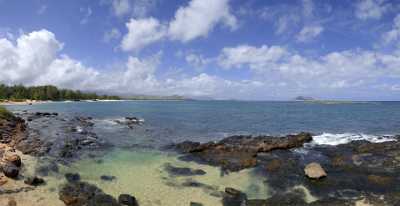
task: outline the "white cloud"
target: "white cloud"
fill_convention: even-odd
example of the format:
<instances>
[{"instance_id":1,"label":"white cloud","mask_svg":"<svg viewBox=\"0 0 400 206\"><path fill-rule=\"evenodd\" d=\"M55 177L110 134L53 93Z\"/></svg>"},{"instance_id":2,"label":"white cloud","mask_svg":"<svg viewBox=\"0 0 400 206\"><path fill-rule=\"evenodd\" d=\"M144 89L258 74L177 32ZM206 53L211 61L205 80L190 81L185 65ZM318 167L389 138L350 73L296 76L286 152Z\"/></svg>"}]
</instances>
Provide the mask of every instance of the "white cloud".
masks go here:
<instances>
[{"instance_id":1,"label":"white cloud","mask_svg":"<svg viewBox=\"0 0 400 206\"><path fill-rule=\"evenodd\" d=\"M269 47L265 45L258 47L246 46L241 45L233 48L224 48L221 53L219 59L219 65L225 69L238 68L249 68L254 74L256 78L260 78L266 81L281 82L288 82L286 84L303 88L316 89L326 88L335 89L349 87L368 86L368 84L375 81L380 78L385 77L399 78L400 72L400 53L392 53L388 54L366 50L351 50L329 53L325 55L309 58L301 55L294 51L290 51L284 48L277 46L273 46Z\"/></svg>"},{"instance_id":2,"label":"white cloud","mask_svg":"<svg viewBox=\"0 0 400 206\"><path fill-rule=\"evenodd\" d=\"M121 18L127 16L137 18L142 18L146 17L151 10L156 7L157 1L158 0L112 0L108 2L105 2L105 4L111 4L112 8L112 11L114 15Z\"/></svg>"},{"instance_id":3,"label":"white cloud","mask_svg":"<svg viewBox=\"0 0 400 206\"><path fill-rule=\"evenodd\" d=\"M301 42L305 42L309 41L318 36L323 32L324 28L321 26L305 26L298 34L296 37L297 41Z\"/></svg>"},{"instance_id":4,"label":"white cloud","mask_svg":"<svg viewBox=\"0 0 400 206\"><path fill-rule=\"evenodd\" d=\"M103 39L104 42L110 42L111 40L118 39L122 36L121 35L120 31L116 28L112 28L110 31L106 31L104 34Z\"/></svg>"},{"instance_id":5,"label":"white cloud","mask_svg":"<svg viewBox=\"0 0 400 206\"><path fill-rule=\"evenodd\" d=\"M385 45L387 45L393 42L395 42L400 41L400 14L398 14L395 18L393 24L392 30L389 31L383 34L382 38ZM400 42L398 44L400 47Z\"/></svg>"},{"instance_id":6,"label":"white cloud","mask_svg":"<svg viewBox=\"0 0 400 206\"><path fill-rule=\"evenodd\" d=\"M164 25L163 25L156 19L151 17L144 19L131 19L126 25L127 29L128 27L128 32L123 38L121 45L122 50L127 51L137 51L150 44L160 40L164 38L166 30Z\"/></svg>"},{"instance_id":7,"label":"white cloud","mask_svg":"<svg viewBox=\"0 0 400 206\"><path fill-rule=\"evenodd\" d=\"M130 56L125 63L113 66L107 70L101 70L86 66L79 61L61 53L63 44L56 39L54 34L46 30L42 30L32 32L28 34L23 34L17 39L15 44L11 41L5 38L0 39L0 78L0 82L10 84L41 85L50 84L65 88L79 89L87 91L91 91L104 92L121 95L143 94L164 95L170 95L175 94L191 96L215 96L227 98L237 97L237 94L250 95L257 89L262 88L263 83L255 81L232 81L203 73L196 76L192 76L170 77L164 80L158 79L156 75L162 53L157 54L148 58L140 59L138 57Z\"/></svg>"},{"instance_id":8,"label":"white cloud","mask_svg":"<svg viewBox=\"0 0 400 206\"><path fill-rule=\"evenodd\" d=\"M31 85L55 84L59 86L73 88L84 88L85 82L93 78L98 74L93 69L85 67L79 62L70 58L65 55L58 56L58 52L62 50L63 44L56 39L54 34L46 30L41 30L26 34L21 35L17 40L15 45L7 39L0 39L0 70L2 74L0 77L1 82L9 84L17 84L21 83Z\"/></svg>"},{"instance_id":9,"label":"white cloud","mask_svg":"<svg viewBox=\"0 0 400 206\"><path fill-rule=\"evenodd\" d=\"M113 0L112 2L112 6L114 14L118 17L121 17L129 13L131 8L129 1L130 0Z\"/></svg>"},{"instance_id":10,"label":"white cloud","mask_svg":"<svg viewBox=\"0 0 400 206\"><path fill-rule=\"evenodd\" d=\"M228 4L228 0L190 0L188 7L181 7L176 11L174 19L167 25L162 23L157 19L153 17L136 19L132 18L130 20L126 25L128 29L128 33L124 36L120 47L125 51L137 51L148 45L168 37L171 40L179 40L183 42L187 42L196 38L208 36L208 34L216 25L221 23L233 29L237 28L237 19L230 13L230 9Z\"/></svg>"},{"instance_id":11,"label":"white cloud","mask_svg":"<svg viewBox=\"0 0 400 206\"><path fill-rule=\"evenodd\" d=\"M248 65L253 69L257 70L262 68L269 64L277 62L285 56L287 55L287 51L283 48L278 46L274 46L270 47L263 45L259 48L247 45L241 45L236 47L230 48L224 48L221 54L218 59L219 59L219 64L224 68L240 68L246 65Z\"/></svg>"},{"instance_id":12,"label":"white cloud","mask_svg":"<svg viewBox=\"0 0 400 206\"><path fill-rule=\"evenodd\" d=\"M213 60L206 58L205 58L201 55L193 53L188 53L185 57L186 62L190 65L195 68L202 68L206 65L210 63Z\"/></svg>"},{"instance_id":13,"label":"white cloud","mask_svg":"<svg viewBox=\"0 0 400 206\"><path fill-rule=\"evenodd\" d=\"M169 35L171 39L175 40L179 40L183 42L187 42L196 38L201 37L206 37L211 30L218 24L224 24L234 30L237 26L237 21L235 16L231 14L229 5L227 0L191 0L188 6L184 7L181 7L176 11L174 19L170 22L169 27Z\"/></svg>"},{"instance_id":14,"label":"white cloud","mask_svg":"<svg viewBox=\"0 0 400 206\"><path fill-rule=\"evenodd\" d=\"M355 14L357 18L362 19L360 20L375 19L380 19L389 8L391 4L387 4L386 5L385 0L358 0L358 1L355 6L356 6Z\"/></svg>"}]
</instances>

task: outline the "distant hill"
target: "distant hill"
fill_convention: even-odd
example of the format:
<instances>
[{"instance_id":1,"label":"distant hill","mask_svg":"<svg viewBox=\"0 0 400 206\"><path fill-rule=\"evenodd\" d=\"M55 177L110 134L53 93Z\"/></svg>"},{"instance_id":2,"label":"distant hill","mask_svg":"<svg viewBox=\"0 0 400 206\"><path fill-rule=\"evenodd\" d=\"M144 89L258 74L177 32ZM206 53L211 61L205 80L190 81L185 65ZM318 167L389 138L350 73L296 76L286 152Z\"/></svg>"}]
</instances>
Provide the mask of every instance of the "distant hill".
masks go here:
<instances>
[{"instance_id":1,"label":"distant hill","mask_svg":"<svg viewBox=\"0 0 400 206\"><path fill-rule=\"evenodd\" d=\"M185 100L188 99L183 96L175 95L170 96L166 96L148 95L131 95L133 96L122 97L123 99L134 100Z\"/></svg>"},{"instance_id":2,"label":"distant hill","mask_svg":"<svg viewBox=\"0 0 400 206\"><path fill-rule=\"evenodd\" d=\"M298 96L294 99L297 101L314 101L315 99L313 97L303 96Z\"/></svg>"}]
</instances>

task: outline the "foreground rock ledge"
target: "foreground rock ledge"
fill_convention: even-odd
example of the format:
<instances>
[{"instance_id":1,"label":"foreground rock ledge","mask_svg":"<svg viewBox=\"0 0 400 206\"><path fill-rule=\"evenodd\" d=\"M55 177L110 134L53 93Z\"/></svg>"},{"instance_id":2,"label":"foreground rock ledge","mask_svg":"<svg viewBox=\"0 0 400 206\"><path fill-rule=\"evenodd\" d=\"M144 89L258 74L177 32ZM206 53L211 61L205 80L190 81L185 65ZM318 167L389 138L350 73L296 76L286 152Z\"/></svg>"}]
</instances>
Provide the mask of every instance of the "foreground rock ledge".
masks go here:
<instances>
[{"instance_id":1,"label":"foreground rock ledge","mask_svg":"<svg viewBox=\"0 0 400 206\"><path fill-rule=\"evenodd\" d=\"M288 135L283 137L261 136L232 136L224 139L216 143L212 142L201 144L197 142L186 141L176 145L175 148L186 155L183 159L189 159L205 163L216 166L221 166L222 170L233 171L238 171L242 169L253 167L257 165L257 160L256 158L258 153L263 153L275 150L286 150L301 147L306 143L312 141L312 134L303 132L296 135Z\"/></svg>"}]
</instances>

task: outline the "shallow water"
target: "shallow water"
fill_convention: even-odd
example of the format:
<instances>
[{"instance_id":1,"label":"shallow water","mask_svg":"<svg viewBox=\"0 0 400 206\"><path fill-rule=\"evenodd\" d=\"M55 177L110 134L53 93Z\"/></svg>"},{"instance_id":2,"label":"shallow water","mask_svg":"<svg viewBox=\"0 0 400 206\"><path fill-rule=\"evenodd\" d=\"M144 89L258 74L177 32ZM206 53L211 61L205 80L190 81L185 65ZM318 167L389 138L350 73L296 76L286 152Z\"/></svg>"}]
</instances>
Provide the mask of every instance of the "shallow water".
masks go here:
<instances>
[{"instance_id":1,"label":"shallow water","mask_svg":"<svg viewBox=\"0 0 400 206\"><path fill-rule=\"evenodd\" d=\"M125 193L134 195L139 200L139 204L144 206L161 205L167 205L185 206L189 205L191 201L196 202L200 202L207 206L214 206L221 205L221 198L214 196L220 192L224 191L225 187L231 187L236 188L248 193L250 198L265 198L268 194L267 186L263 181L252 174L252 170L245 170L238 173L232 173L221 176L221 172L218 168L209 166L186 162L179 161L175 155L169 155L162 152L141 150L137 151L115 150L100 161L88 159L77 162L70 167L66 168L64 172L79 172L83 181L95 184L105 192L114 196ZM187 177L179 176L170 176L164 169L164 165L168 163L180 167L189 167L193 169L201 169L205 171L206 175L200 175ZM182 183L189 180L198 182L207 185L206 187L192 187L182 186ZM112 181L99 180L101 175L108 175L117 177Z\"/></svg>"}]
</instances>

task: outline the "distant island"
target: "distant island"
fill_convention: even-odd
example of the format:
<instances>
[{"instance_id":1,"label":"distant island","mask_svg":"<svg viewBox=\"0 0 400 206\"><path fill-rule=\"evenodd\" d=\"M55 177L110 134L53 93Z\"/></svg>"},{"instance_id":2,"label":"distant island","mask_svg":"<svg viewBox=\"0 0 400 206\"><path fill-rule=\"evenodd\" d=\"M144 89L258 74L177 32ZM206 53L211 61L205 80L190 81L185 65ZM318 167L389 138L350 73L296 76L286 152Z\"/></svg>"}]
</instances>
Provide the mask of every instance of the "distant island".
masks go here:
<instances>
[{"instance_id":1,"label":"distant island","mask_svg":"<svg viewBox=\"0 0 400 206\"><path fill-rule=\"evenodd\" d=\"M31 86L27 87L22 85L18 85L8 86L4 84L0 84L0 102L22 102L29 103L45 101L65 101L98 100L184 100L185 98L181 96L176 95L168 96L162 96L136 95L123 97L115 95L108 95L104 94L100 95L96 93L92 92L83 92L79 90L60 89L55 86L51 85L37 86Z\"/></svg>"},{"instance_id":2,"label":"distant island","mask_svg":"<svg viewBox=\"0 0 400 206\"><path fill-rule=\"evenodd\" d=\"M315 99L313 97L305 96L298 96L294 99L297 101L314 101Z\"/></svg>"}]
</instances>

